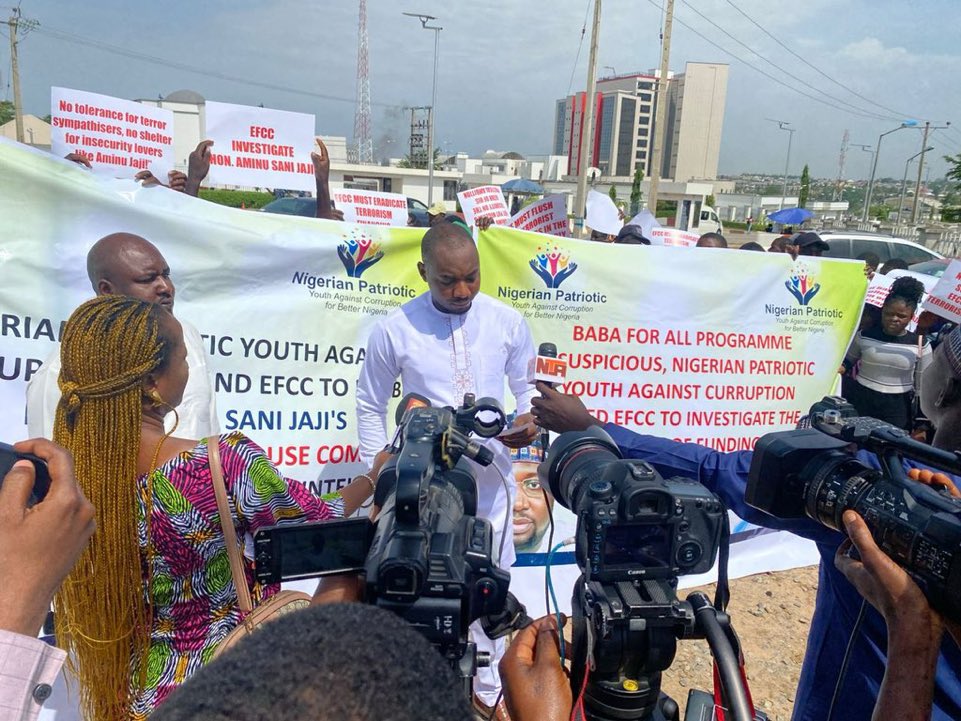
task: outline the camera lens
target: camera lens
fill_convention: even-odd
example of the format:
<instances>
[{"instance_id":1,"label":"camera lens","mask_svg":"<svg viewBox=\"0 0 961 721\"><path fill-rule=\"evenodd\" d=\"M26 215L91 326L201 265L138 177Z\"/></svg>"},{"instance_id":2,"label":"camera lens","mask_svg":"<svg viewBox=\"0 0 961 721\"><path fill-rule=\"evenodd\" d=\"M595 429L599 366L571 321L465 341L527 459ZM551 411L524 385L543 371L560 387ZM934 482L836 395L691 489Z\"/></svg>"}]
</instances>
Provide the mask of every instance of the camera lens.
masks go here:
<instances>
[{"instance_id":1,"label":"camera lens","mask_svg":"<svg viewBox=\"0 0 961 721\"><path fill-rule=\"evenodd\" d=\"M854 508L861 497L868 491L879 474L847 454L832 452L828 458L819 458L809 480L805 485L805 510L809 517L834 530L843 531L842 516L845 510Z\"/></svg>"},{"instance_id":2,"label":"camera lens","mask_svg":"<svg viewBox=\"0 0 961 721\"><path fill-rule=\"evenodd\" d=\"M560 503L570 510L575 509L575 497L603 472L608 464L621 458L618 449L608 434L595 425L585 431L563 433L552 443L548 453L548 480L552 494Z\"/></svg>"},{"instance_id":3,"label":"camera lens","mask_svg":"<svg viewBox=\"0 0 961 721\"><path fill-rule=\"evenodd\" d=\"M493 398L485 397L476 401L474 408L475 412L473 426L474 433L483 438L491 438L496 436L506 427L506 417L499 403Z\"/></svg>"}]
</instances>

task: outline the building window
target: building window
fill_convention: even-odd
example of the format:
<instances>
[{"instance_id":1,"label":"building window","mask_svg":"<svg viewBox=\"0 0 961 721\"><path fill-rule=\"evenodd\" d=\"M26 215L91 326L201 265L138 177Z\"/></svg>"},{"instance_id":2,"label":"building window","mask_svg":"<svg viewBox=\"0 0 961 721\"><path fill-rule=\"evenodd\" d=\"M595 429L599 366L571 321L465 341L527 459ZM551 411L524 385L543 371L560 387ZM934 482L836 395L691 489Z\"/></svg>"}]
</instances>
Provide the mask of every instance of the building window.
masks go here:
<instances>
[{"instance_id":1,"label":"building window","mask_svg":"<svg viewBox=\"0 0 961 721\"><path fill-rule=\"evenodd\" d=\"M641 101L645 102L649 102L653 99L651 93L639 93L638 95Z\"/></svg>"},{"instance_id":2,"label":"building window","mask_svg":"<svg viewBox=\"0 0 961 721\"><path fill-rule=\"evenodd\" d=\"M382 191L388 193L392 192L392 178L385 177L381 179Z\"/></svg>"},{"instance_id":3,"label":"building window","mask_svg":"<svg viewBox=\"0 0 961 721\"><path fill-rule=\"evenodd\" d=\"M636 144L637 149L647 148L647 143L648 143L647 139L639 139Z\"/></svg>"},{"instance_id":4,"label":"building window","mask_svg":"<svg viewBox=\"0 0 961 721\"><path fill-rule=\"evenodd\" d=\"M637 151L635 156L636 160L645 160L646 158L646 151Z\"/></svg>"},{"instance_id":5,"label":"building window","mask_svg":"<svg viewBox=\"0 0 961 721\"><path fill-rule=\"evenodd\" d=\"M642 104L640 107L640 113L643 114L650 114L651 110L651 105L649 104Z\"/></svg>"},{"instance_id":6,"label":"building window","mask_svg":"<svg viewBox=\"0 0 961 721\"><path fill-rule=\"evenodd\" d=\"M646 127L641 127L636 130L639 137L647 137L650 130Z\"/></svg>"},{"instance_id":7,"label":"building window","mask_svg":"<svg viewBox=\"0 0 961 721\"><path fill-rule=\"evenodd\" d=\"M457 200L457 180L444 180L443 191L443 199L446 201L453 201Z\"/></svg>"}]
</instances>

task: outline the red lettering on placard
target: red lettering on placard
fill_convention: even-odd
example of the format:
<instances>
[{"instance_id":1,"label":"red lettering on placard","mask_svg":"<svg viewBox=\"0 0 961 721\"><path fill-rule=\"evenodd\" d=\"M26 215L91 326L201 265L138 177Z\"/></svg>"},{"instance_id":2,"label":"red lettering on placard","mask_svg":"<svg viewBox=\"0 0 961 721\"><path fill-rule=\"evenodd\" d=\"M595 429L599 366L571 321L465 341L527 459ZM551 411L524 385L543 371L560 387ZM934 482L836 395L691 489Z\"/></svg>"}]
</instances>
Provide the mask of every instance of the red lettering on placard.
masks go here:
<instances>
[{"instance_id":1,"label":"red lettering on placard","mask_svg":"<svg viewBox=\"0 0 961 721\"><path fill-rule=\"evenodd\" d=\"M273 128L258 126L250 126L250 136L256 138L274 139L275 136Z\"/></svg>"}]
</instances>

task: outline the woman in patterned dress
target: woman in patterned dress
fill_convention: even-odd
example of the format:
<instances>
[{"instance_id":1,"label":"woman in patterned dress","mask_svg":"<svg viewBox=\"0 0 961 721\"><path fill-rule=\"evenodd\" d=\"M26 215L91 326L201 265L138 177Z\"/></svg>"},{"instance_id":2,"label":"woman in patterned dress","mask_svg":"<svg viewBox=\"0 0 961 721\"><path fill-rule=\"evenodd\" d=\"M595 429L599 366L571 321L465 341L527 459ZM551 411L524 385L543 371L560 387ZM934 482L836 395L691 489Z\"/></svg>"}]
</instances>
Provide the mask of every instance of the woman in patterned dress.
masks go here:
<instances>
[{"instance_id":1,"label":"woman in patterned dress","mask_svg":"<svg viewBox=\"0 0 961 721\"><path fill-rule=\"evenodd\" d=\"M90 721L146 718L165 697L207 661L219 644L241 620L209 468L207 439L180 439L164 432L164 416L180 403L187 378L186 351L179 322L160 306L111 294L83 303L65 324L62 342L61 400L57 412L55 439L73 452L78 480L97 510L97 532L56 599L59 641L70 653L85 716ZM270 525L322 520L352 512L372 493L373 483L366 473L333 497L318 500L302 484L284 478L254 442L237 432L217 438L233 521L239 538ZM278 586L257 586L249 561L245 568L255 604L277 592Z\"/></svg>"}]
</instances>

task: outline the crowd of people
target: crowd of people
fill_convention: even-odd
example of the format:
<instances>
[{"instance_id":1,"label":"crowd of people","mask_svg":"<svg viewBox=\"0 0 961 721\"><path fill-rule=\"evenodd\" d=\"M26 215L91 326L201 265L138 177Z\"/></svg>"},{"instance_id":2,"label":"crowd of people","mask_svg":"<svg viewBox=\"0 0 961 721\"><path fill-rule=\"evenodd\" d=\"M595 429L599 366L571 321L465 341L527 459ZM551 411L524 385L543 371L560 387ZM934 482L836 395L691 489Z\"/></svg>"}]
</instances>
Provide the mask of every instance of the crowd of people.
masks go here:
<instances>
[{"instance_id":1,"label":"crowd of people","mask_svg":"<svg viewBox=\"0 0 961 721\"><path fill-rule=\"evenodd\" d=\"M31 439L15 446L46 461L53 482L46 498L28 507L35 469L31 462L17 461L0 488L0 696L0 709L14 719L35 717L63 660L76 678L82 710L89 721L124 719L390 718L417 719L568 719L573 693L560 660L557 620L542 618L519 633L508 648L474 625L472 639L494 660L476 676L470 702L447 664L421 636L389 613L359 604L361 589L355 578L331 577L318 584L312 609L289 613L211 661L219 644L243 621L213 487L212 457L219 457L232 525L241 540L266 527L350 516L374 495L380 469L388 458L386 408L396 382L438 405L459 405L465 393L502 399L507 385L517 411L512 434L484 441L495 461L485 468L477 466L478 515L492 522L496 563L509 569L516 552L539 551L553 502L535 471L544 449L531 449L539 427L559 432L603 425L626 457L646 460L665 477L694 477L712 489L741 517L757 525L790 531L816 542L822 558L818 595L793 716L800 721L825 720L839 678L844 718L961 718L961 657L957 629L932 609L916 583L878 548L862 518L846 513L847 538L812 521L780 522L747 506L743 498L752 452L725 453L641 434L594 419L578 398L530 380L528 366L535 354L531 332L520 313L481 292L479 252L464 221L436 211L422 241L418 271L429 289L380 320L370 334L357 388L356 407L362 457L367 469L338 492L319 498L275 467L256 441L238 432L222 434L199 332L174 313L175 285L167 260L149 240L129 233L111 233L94 244L86 259L93 297L75 310L64 326L61 346L30 381L26 406ZM934 446L961 448L961 331L941 332L938 346L907 329L921 299L918 281L899 277L874 322L865 321L844 359L845 391L858 410L910 430L919 412L929 420ZM191 153L187 173L172 173L164 185L195 196L209 168L211 144L205 140ZM329 198L329 157L320 141L314 158L318 218L340 219ZM776 239L767 251L819 257L830 246L815 233L804 232ZM918 481L941 486L957 497L956 480L908 463ZM243 569L254 602L264 603L279 587L257 583L248 557ZM58 650L34 638L53 600ZM650 244L638 225L628 225L607 242ZM702 235L698 247L727 248L722 234ZM867 258L866 273L879 272L877 259ZM877 468L877 458L862 451L860 460ZM845 649L857 624L862 637ZM148 173L138 178L146 184L161 184Z\"/></svg>"}]
</instances>

